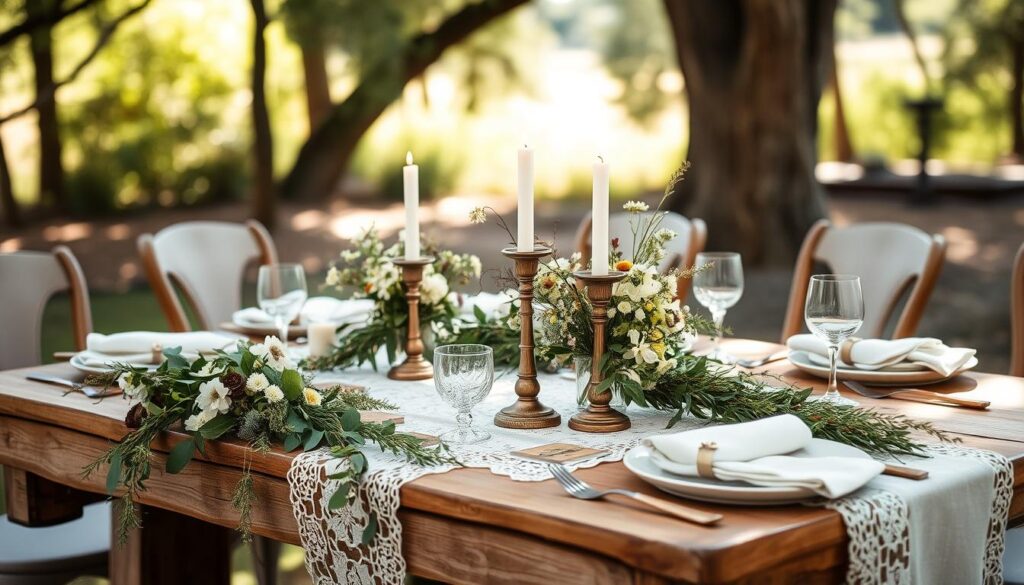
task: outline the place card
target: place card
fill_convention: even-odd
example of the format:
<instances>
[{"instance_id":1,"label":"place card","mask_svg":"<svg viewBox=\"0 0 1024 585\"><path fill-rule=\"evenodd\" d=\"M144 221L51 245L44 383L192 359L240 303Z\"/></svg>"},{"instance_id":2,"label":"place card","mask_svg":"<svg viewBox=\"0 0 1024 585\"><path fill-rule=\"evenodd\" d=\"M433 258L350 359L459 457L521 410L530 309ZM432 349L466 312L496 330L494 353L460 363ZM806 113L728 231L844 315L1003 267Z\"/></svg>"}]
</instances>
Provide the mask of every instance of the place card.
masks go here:
<instances>
[{"instance_id":1,"label":"place card","mask_svg":"<svg viewBox=\"0 0 1024 585\"><path fill-rule=\"evenodd\" d=\"M525 459L545 463L553 463L562 464L578 462L606 455L610 452L605 449L596 449L568 443L553 443L517 451L512 451L511 455Z\"/></svg>"},{"instance_id":2,"label":"place card","mask_svg":"<svg viewBox=\"0 0 1024 585\"><path fill-rule=\"evenodd\" d=\"M360 410L360 420L364 423L373 423L382 424L389 421L394 423L396 425L403 424L405 421L403 415L397 414L392 412L378 411L370 411Z\"/></svg>"},{"instance_id":3,"label":"place card","mask_svg":"<svg viewBox=\"0 0 1024 585\"><path fill-rule=\"evenodd\" d=\"M413 432L409 432L405 433L420 439L423 441L422 446L427 446L427 447L436 445L440 442L438 436L429 435L421 433Z\"/></svg>"}]
</instances>

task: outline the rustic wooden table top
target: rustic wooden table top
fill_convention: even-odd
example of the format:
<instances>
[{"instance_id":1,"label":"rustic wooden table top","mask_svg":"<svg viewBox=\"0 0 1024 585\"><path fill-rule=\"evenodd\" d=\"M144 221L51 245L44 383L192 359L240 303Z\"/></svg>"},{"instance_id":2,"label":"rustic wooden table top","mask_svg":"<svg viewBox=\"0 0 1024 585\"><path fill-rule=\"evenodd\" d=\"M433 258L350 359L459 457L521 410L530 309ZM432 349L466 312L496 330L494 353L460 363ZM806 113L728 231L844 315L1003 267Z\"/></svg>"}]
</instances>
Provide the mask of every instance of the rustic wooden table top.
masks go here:
<instances>
[{"instance_id":1,"label":"rustic wooden table top","mask_svg":"<svg viewBox=\"0 0 1024 585\"><path fill-rule=\"evenodd\" d=\"M582 501L569 497L553 481L517 483L482 469L459 469L443 474L425 476L403 486L401 496L406 558L413 573L454 582L513 581L523 583L579 582L594 583L726 582L799 577L805 581L833 582L843 575L846 536L840 516L830 510L798 506L747 508L687 502L691 506L723 513L725 519L716 527L701 527L653 513L629 502ZM0 372L0 463L82 491L103 493L104 474L82 479L80 469L127 433L122 421L129 403L117 397L97 401L78 394L63 395L60 387L26 381L25 374L36 371L72 378L78 374L66 363ZM971 372L967 386L977 386L960 396L989 400L993 404L987 412L894 400L871 400L855 396L862 405L926 420L961 437L965 445L997 451L1014 461L1015 490L1010 523L1024 521L1024 378ZM238 518L230 503L245 449L241 443L221 442L208 444L206 458L198 458L177 476L164 474L163 454L186 436L168 432L155 446L157 460L140 502L224 526L235 527ZM251 456L259 503L253 517L255 533L299 545L285 477L293 456L276 450L264 455ZM580 477L598 487L623 487L655 495L664 495L629 473L621 463L609 463L577 472ZM798 385L822 388L822 381L801 373L784 360L762 368ZM726 349L740 356L762 355L782 347L762 342L731 340Z\"/></svg>"}]
</instances>

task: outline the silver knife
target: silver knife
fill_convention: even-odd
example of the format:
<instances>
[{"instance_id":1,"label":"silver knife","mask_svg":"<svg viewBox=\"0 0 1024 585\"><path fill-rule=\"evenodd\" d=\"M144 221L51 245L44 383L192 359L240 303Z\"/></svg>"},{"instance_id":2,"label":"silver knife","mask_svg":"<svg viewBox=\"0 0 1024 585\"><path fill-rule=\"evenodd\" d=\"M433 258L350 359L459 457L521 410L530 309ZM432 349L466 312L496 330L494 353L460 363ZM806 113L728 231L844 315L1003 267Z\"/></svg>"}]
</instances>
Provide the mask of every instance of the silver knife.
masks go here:
<instances>
[{"instance_id":1,"label":"silver knife","mask_svg":"<svg viewBox=\"0 0 1024 585\"><path fill-rule=\"evenodd\" d=\"M116 387L112 387L105 390L92 387L66 379L46 374L36 373L31 373L26 375L26 379L34 381L56 385L68 388L72 391L81 393L91 398L100 398L120 394L120 389Z\"/></svg>"}]
</instances>

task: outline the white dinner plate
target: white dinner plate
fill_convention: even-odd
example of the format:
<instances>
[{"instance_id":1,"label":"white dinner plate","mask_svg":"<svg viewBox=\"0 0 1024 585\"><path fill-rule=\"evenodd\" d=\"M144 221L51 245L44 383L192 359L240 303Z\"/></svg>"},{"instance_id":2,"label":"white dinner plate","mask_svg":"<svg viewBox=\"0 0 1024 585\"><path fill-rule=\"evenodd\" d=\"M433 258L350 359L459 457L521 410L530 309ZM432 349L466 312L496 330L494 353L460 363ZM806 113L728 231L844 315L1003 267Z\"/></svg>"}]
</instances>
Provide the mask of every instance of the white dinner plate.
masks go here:
<instances>
[{"instance_id":1,"label":"white dinner plate","mask_svg":"<svg viewBox=\"0 0 1024 585\"><path fill-rule=\"evenodd\" d=\"M653 462L650 447L640 445L626 453L623 462L628 469L645 481L670 494L701 501L723 504L758 506L767 506L797 503L820 498L818 494L806 488L757 486L739 481L728 481L676 475L663 470ZM809 447L789 454L798 457L846 457L871 458L866 453L852 446L823 439L813 439Z\"/></svg>"},{"instance_id":2,"label":"white dinner plate","mask_svg":"<svg viewBox=\"0 0 1024 585\"><path fill-rule=\"evenodd\" d=\"M111 371L110 368L103 366L95 366L87 365L82 359L80 354L76 354L69 359L69 364L76 369L83 372L93 374L103 374ZM133 362L132 366L136 367L145 368L149 370L154 370L159 366L152 364L134 364ZM116 356L111 356L111 362L116 362L117 360Z\"/></svg>"},{"instance_id":3,"label":"white dinner plate","mask_svg":"<svg viewBox=\"0 0 1024 585\"><path fill-rule=\"evenodd\" d=\"M864 370L839 366L837 370L837 379L842 380L851 380L873 385L903 386L933 384L943 382L977 366L978 362L977 357L972 357L965 365L949 376L945 376L930 369L916 370ZM798 368L812 375L827 379L830 373L828 367L815 364L804 351L791 351L788 357L791 363Z\"/></svg>"}]
</instances>

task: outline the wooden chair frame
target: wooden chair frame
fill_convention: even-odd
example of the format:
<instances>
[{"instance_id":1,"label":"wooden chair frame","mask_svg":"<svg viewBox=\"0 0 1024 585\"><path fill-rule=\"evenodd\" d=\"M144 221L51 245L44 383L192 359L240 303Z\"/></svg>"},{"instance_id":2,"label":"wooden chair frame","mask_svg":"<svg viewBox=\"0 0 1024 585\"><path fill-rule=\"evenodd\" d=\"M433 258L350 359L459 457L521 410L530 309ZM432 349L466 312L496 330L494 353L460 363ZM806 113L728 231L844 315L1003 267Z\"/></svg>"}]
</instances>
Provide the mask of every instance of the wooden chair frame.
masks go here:
<instances>
[{"instance_id":1,"label":"wooden chair frame","mask_svg":"<svg viewBox=\"0 0 1024 585\"><path fill-rule=\"evenodd\" d=\"M161 308L167 319L171 332L184 332L192 330L186 313L175 291L175 285L179 288L198 318L203 329L210 329L218 324L206 323L201 311L197 310L198 305L197 296L182 278L172 272L163 270L156 257L152 234L142 234L138 240L138 249L145 274ZM277 252L270 234L262 224L255 220L248 220L244 223L258 246L260 257L259 262L263 265L277 263Z\"/></svg>"},{"instance_id":2,"label":"wooden chair frame","mask_svg":"<svg viewBox=\"0 0 1024 585\"><path fill-rule=\"evenodd\" d=\"M1011 282L1011 356L1010 375L1024 377L1024 244L1019 249L1015 259Z\"/></svg>"},{"instance_id":3,"label":"wooden chair frame","mask_svg":"<svg viewBox=\"0 0 1024 585\"><path fill-rule=\"evenodd\" d=\"M88 287L82 268L71 250L66 246L61 245L56 247L51 251L67 276L71 308L73 338L76 350L81 351L86 349L86 337L93 329L93 325Z\"/></svg>"},{"instance_id":4,"label":"wooden chair frame","mask_svg":"<svg viewBox=\"0 0 1024 585\"><path fill-rule=\"evenodd\" d=\"M895 327L892 339L914 336L945 259L946 243L942 235L932 234L931 244L927 258L919 276L909 278L898 288L885 309L882 323L888 323L900 299L909 288L911 293ZM800 332L804 324L804 306L810 278L814 272L815 257L818 247L831 224L828 220L820 220L812 226L805 238L798 255L793 277L786 315L782 330L781 343L785 344L789 337Z\"/></svg>"},{"instance_id":5,"label":"wooden chair frame","mask_svg":"<svg viewBox=\"0 0 1024 585\"><path fill-rule=\"evenodd\" d=\"M686 257L677 254L670 264L671 269L685 269L693 266L697 254L703 251L706 243L707 233L706 223L700 218L687 218L691 225L689 245L687 251ZM589 214L581 223L575 235L575 250L579 252L584 259L589 257L591 253L590 241L592 229L592 218ZM677 292L676 297L681 303L685 301L688 295L692 278L680 276L677 280Z\"/></svg>"}]
</instances>

